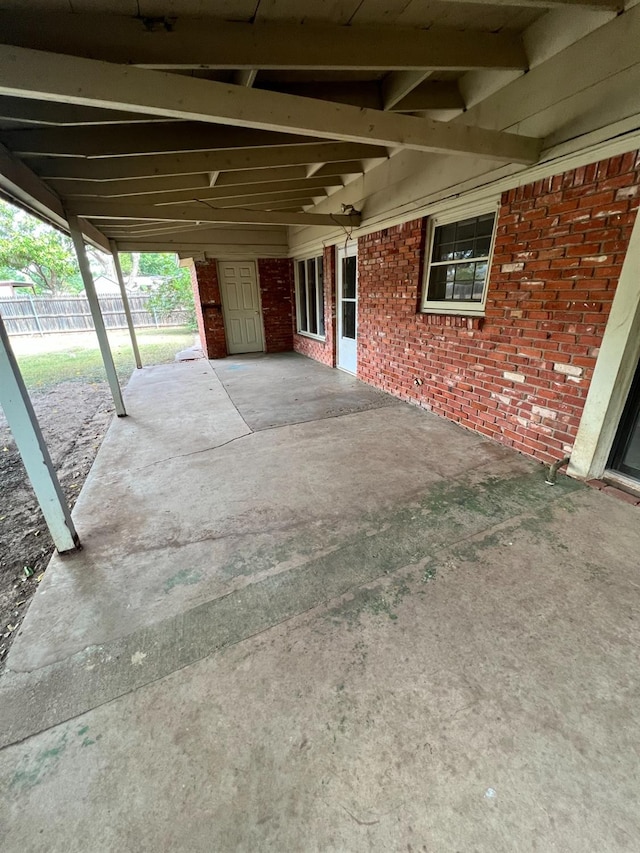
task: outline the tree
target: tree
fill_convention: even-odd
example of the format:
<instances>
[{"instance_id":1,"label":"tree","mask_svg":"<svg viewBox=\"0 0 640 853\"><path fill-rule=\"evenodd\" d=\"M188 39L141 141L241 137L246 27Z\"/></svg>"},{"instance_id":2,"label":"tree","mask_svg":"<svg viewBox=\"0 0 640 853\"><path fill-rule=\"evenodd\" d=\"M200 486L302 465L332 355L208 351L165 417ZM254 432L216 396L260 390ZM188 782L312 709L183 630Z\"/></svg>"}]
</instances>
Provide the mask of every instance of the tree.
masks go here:
<instances>
[{"instance_id":1,"label":"tree","mask_svg":"<svg viewBox=\"0 0 640 853\"><path fill-rule=\"evenodd\" d=\"M154 278L154 287L146 289L150 296L148 306L161 316L165 316L176 310L187 311L189 316L188 324L195 329L195 308L190 276L188 270L179 267L176 255L165 253L142 253L140 257L139 274Z\"/></svg>"},{"instance_id":2,"label":"tree","mask_svg":"<svg viewBox=\"0 0 640 853\"><path fill-rule=\"evenodd\" d=\"M37 292L54 295L64 292L79 292L82 288L71 241L67 236L20 210L0 200L0 267L5 275L10 273L11 277L20 278L25 277L33 282Z\"/></svg>"}]
</instances>

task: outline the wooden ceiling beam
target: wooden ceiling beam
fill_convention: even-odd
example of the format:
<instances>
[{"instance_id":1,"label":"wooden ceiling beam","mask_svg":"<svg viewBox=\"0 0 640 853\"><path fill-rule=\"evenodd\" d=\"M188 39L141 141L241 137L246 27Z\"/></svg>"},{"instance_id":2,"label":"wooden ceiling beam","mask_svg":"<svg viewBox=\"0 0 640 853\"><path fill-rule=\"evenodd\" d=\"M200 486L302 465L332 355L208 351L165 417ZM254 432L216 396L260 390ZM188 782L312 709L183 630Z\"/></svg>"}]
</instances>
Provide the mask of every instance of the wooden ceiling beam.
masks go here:
<instances>
[{"instance_id":1,"label":"wooden ceiling beam","mask_svg":"<svg viewBox=\"0 0 640 853\"><path fill-rule=\"evenodd\" d=\"M250 69L244 69L234 72L233 82L237 85L251 87L253 86L257 75L257 69L254 68Z\"/></svg>"},{"instance_id":2,"label":"wooden ceiling beam","mask_svg":"<svg viewBox=\"0 0 640 853\"><path fill-rule=\"evenodd\" d=\"M382 85L380 81L363 81L359 82L343 81L298 82L294 83L275 82L269 80L263 83L258 80L259 88L301 96L373 109L383 109ZM442 81L426 80L418 85L403 98L388 109L393 112L410 112L464 108L464 101L456 81Z\"/></svg>"},{"instance_id":3,"label":"wooden ceiling beam","mask_svg":"<svg viewBox=\"0 0 640 853\"><path fill-rule=\"evenodd\" d=\"M50 179L47 184L62 196L86 195L107 197L114 197L206 189L210 187L209 177L205 173L159 177L105 181L66 179ZM237 188L245 186L253 188L258 184L271 185L283 182L306 180L308 174L306 165L266 169L245 170L220 173L215 185L216 189L224 187ZM333 185L331 181L344 175L363 173L364 169L361 161L356 160L342 163L329 163L316 171L314 177L326 177L325 186Z\"/></svg>"},{"instance_id":4,"label":"wooden ceiling beam","mask_svg":"<svg viewBox=\"0 0 640 853\"><path fill-rule=\"evenodd\" d=\"M56 178L107 181L118 179L128 179L208 173L215 171L254 173L258 170L309 164L319 162L350 163L354 160L382 158L387 158L387 149L381 146L346 143L328 143L324 143L206 152L191 154L164 154L149 156L137 156L88 160L79 158L36 158L30 161L31 167L44 178Z\"/></svg>"},{"instance_id":5,"label":"wooden ceiling beam","mask_svg":"<svg viewBox=\"0 0 640 853\"><path fill-rule=\"evenodd\" d=\"M350 27L331 25L254 24L178 17L170 31L161 27L149 33L141 19L113 15L20 13L13 10L0 12L0 35L2 43L117 63L169 70L210 68L248 71L253 69L320 70L468 70L480 68L526 69L528 62L521 38L511 33L499 34L443 28L426 29L394 27Z\"/></svg>"},{"instance_id":6,"label":"wooden ceiling beam","mask_svg":"<svg viewBox=\"0 0 640 853\"><path fill-rule=\"evenodd\" d=\"M93 191L89 193L79 193L71 189L64 194L63 199L86 198L122 199L123 203L164 204L186 203L197 199L204 201L213 201L217 199L227 199L246 196L268 196L283 192L304 192L313 195L315 191L323 190L327 187L341 187L343 183L340 176L275 182L277 181L252 184L220 186L164 192L113 196L101 192L99 183L93 185Z\"/></svg>"},{"instance_id":7,"label":"wooden ceiling beam","mask_svg":"<svg viewBox=\"0 0 640 853\"><path fill-rule=\"evenodd\" d=\"M263 204L267 205L276 203L282 201L298 201L302 204L304 200L312 199L314 196L318 198L325 198L328 194L326 190L321 187L310 187L309 189L303 190L282 190L276 193L258 193L255 195L232 196L228 198L220 198L210 201L207 199L199 199L204 204L211 204L212 207L243 207ZM173 207L173 205L169 205L163 204L162 207Z\"/></svg>"},{"instance_id":8,"label":"wooden ceiling beam","mask_svg":"<svg viewBox=\"0 0 640 853\"><path fill-rule=\"evenodd\" d=\"M338 225L353 227L360 224L360 214L291 214L266 211L253 211L243 208L214 208L204 204L199 205L169 206L159 207L151 205L126 205L121 202L82 199L72 201L65 207L69 214L93 220L102 218L130 220L157 220L223 223L232 223L284 225L314 225L334 227Z\"/></svg>"},{"instance_id":9,"label":"wooden ceiling beam","mask_svg":"<svg viewBox=\"0 0 640 853\"><path fill-rule=\"evenodd\" d=\"M391 72L384 77L381 84L382 98L383 103L382 106L384 110L391 110L405 98L431 75L431 71L422 71L405 70Z\"/></svg>"},{"instance_id":10,"label":"wooden ceiling beam","mask_svg":"<svg viewBox=\"0 0 640 853\"><path fill-rule=\"evenodd\" d=\"M536 161L541 149L541 140L472 126L439 122L428 119L320 101L193 78L0 44L0 94L143 112L186 120L193 120L346 141L394 146L427 152L478 156L490 160L530 164Z\"/></svg>"},{"instance_id":11,"label":"wooden ceiling beam","mask_svg":"<svg viewBox=\"0 0 640 853\"><path fill-rule=\"evenodd\" d=\"M147 124L136 123L130 126L84 127L64 127L37 129L0 130L0 142L19 156L75 156L92 158L164 153L192 152L292 144L304 144L312 141L305 135L271 132L249 128L186 122L167 121L159 130L157 123Z\"/></svg>"},{"instance_id":12,"label":"wooden ceiling beam","mask_svg":"<svg viewBox=\"0 0 640 853\"><path fill-rule=\"evenodd\" d=\"M138 122L153 122L156 126L157 133L157 123L166 123L168 120L161 117L138 115L132 113L48 102L6 97L0 97L0 125L6 121L55 126L61 125L76 126L94 125L99 126L122 124L134 124Z\"/></svg>"},{"instance_id":13,"label":"wooden ceiling beam","mask_svg":"<svg viewBox=\"0 0 640 853\"><path fill-rule=\"evenodd\" d=\"M27 166L15 157L4 146L0 145L0 191L37 216L64 230L69 230L65 211L60 198ZM98 228L80 218L79 223L83 234L92 245L105 251L110 251L107 239Z\"/></svg>"}]
</instances>

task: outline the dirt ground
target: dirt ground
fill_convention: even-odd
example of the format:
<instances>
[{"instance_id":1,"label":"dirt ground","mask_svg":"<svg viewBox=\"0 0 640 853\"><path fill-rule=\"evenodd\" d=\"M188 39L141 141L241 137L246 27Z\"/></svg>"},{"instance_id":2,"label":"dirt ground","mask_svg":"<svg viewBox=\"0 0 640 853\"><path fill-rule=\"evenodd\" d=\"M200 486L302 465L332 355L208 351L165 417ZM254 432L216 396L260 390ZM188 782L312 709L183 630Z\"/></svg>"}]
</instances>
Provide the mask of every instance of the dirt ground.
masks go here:
<instances>
[{"instance_id":1,"label":"dirt ground","mask_svg":"<svg viewBox=\"0 0 640 853\"><path fill-rule=\"evenodd\" d=\"M3 667L13 637L17 631L53 551L53 544L4 416L0 411L0 672ZM113 415L113 406L107 383L67 381L45 391L32 391L30 395L63 489L71 507L75 502Z\"/></svg>"}]
</instances>

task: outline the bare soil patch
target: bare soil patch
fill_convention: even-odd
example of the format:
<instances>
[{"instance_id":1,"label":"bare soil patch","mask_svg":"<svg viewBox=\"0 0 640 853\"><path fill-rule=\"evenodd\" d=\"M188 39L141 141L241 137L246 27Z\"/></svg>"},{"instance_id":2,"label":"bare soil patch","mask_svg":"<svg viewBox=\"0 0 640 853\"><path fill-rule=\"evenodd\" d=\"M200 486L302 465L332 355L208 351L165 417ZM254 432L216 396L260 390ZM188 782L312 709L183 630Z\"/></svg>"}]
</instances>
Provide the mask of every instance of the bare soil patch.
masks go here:
<instances>
[{"instance_id":1,"label":"bare soil patch","mask_svg":"<svg viewBox=\"0 0 640 853\"><path fill-rule=\"evenodd\" d=\"M6 420L0 409L0 672L3 668L12 639L16 634L53 551L53 544ZM65 381L45 391L32 391L30 395L63 490L69 502L73 506L92 464L114 412L107 382Z\"/></svg>"}]
</instances>

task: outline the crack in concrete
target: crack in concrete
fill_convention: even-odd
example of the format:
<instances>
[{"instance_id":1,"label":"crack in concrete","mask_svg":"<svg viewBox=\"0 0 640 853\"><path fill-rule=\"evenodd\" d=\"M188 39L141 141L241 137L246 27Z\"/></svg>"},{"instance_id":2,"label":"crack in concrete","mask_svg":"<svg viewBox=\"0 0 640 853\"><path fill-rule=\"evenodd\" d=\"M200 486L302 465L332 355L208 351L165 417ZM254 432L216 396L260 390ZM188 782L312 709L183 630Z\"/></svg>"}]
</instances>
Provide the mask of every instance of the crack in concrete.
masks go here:
<instances>
[{"instance_id":1,"label":"crack in concrete","mask_svg":"<svg viewBox=\"0 0 640 853\"><path fill-rule=\"evenodd\" d=\"M217 450L222 448L239 440L263 433L280 430L292 426L302 425L319 421L357 416L385 408L392 408L393 404L383 404L358 411L324 416L301 421L294 421L253 430L241 416L249 431L219 444L184 453L177 454L157 460L140 467L123 469L130 473L136 473L174 460Z\"/></svg>"},{"instance_id":2,"label":"crack in concrete","mask_svg":"<svg viewBox=\"0 0 640 853\"><path fill-rule=\"evenodd\" d=\"M415 564L410 552L422 546L431 557L453 550L468 539L490 536L495 529L544 510L551 504L568 503L579 486L573 484L550 495L546 489L540 490L536 471L533 491L525 496L532 505L486 526L436 545L429 541L429 531L415 524L413 534L420 533L423 538L414 543L407 529L407 538L388 543L386 533L371 537L365 542L357 536L332 553L311 561L302 567L288 570L206 602L186 612L100 646L90 646L59 662L31 671L6 670L0 690L2 748L25 739L168 676L217 652L251 638L319 607L324 607L366 585L371 585ZM145 663L135 667L122 665L134 656ZM506 511L513 505L513 495L507 493L504 497ZM506 484L501 482L493 486L493 495ZM483 517L476 512L476 523Z\"/></svg>"}]
</instances>

